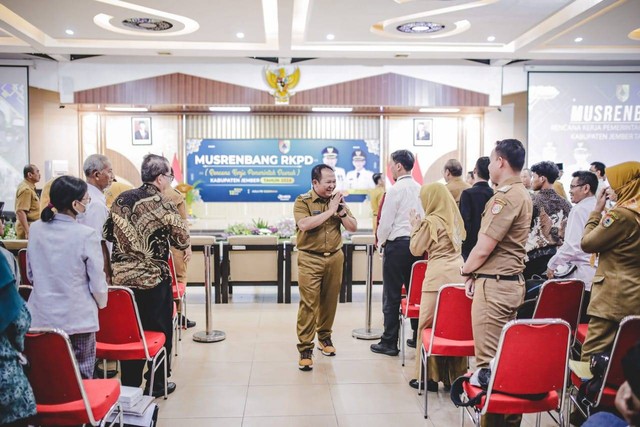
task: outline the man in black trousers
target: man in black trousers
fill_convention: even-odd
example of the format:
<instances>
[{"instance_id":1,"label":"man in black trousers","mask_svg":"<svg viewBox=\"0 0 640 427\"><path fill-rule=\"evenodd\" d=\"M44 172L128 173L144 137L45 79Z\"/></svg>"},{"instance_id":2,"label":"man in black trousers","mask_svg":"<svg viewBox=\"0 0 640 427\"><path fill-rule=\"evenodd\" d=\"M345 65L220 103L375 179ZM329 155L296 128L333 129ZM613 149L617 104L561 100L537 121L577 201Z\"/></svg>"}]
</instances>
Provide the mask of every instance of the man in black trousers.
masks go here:
<instances>
[{"instance_id":1,"label":"man in black trousers","mask_svg":"<svg viewBox=\"0 0 640 427\"><path fill-rule=\"evenodd\" d=\"M463 219L466 232L466 238L462 246L462 255L465 261L476 244L483 211L488 200L492 197L494 193L488 183L489 177L489 168L490 158L485 156L478 159L473 171L474 179L474 183L472 187L463 191L461 195L459 208Z\"/></svg>"},{"instance_id":2,"label":"man in black trousers","mask_svg":"<svg viewBox=\"0 0 640 427\"><path fill-rule=\"evenodd\" d=\"M377 230L377 238L384 251L383 262L383 298L384 332L379 343L371 345L371 351L390 356L396 356L399 352L397 345L399 326L399 312L402 284L409 286L412 264L420 259L412 255L409 249L410 237L412 231L409 219L409 213L413 208L422 215L423 209L419 198L420 186L410 175L414 165L414 155L407 150L398 150L391 154L390 170L396 182L386 193L380 214L380 220Z\"/></svg>"}]
</instances>

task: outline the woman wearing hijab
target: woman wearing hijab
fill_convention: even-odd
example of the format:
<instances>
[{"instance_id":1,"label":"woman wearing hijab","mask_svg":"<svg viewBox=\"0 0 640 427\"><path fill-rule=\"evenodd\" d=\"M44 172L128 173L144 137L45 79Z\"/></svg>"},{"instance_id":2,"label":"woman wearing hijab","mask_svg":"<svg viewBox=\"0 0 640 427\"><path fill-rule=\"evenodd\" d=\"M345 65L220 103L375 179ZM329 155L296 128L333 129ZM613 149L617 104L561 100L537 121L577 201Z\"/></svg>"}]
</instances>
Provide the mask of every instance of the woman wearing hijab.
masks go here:
<instances>
[{"instance_id":1,"label":"woman wearing hijab","mask_svg":"<svg viewBox=\"0 0 640 427\"><path fill-rule=\"evenodd\" d=\"M461 253L462 242L466 236L462 218L456 203L451 194L443 184L435 183L422 186L420 196L425 213L423 220L416 212L411 212L411 224L413 229L410 242L411 253L416 256L421 256L428 252L428 268L423 282L416 350L416 376L409 384L412 388L419 388L418 377L420 370L420 355L422 331L428 326L432 325L438 291L442 285L460 282L460 268L463 264ZM426 387L428 391L438 391L438 381L443 381L446 391L457 377L465 374L467 366L465 357L429 357L426 376L427 382Z\"/></svg>"},{"instance_id":2,"label":"woman wearing hijab","mask_svg":"<svg viewBox=\"0 0 640 427\"><path fill-rule=\"evenodd\" d=\"M85 182L77 178L69 176L63 176L56 179L51 186L50 197L51 203L41 212L41 220L31 225L28 246L28 275L35 286L27 304L33 317L32 326L36 328L58 328L64 330L69 336L83 379L93 379L96 347L95 332L99 329L98 316L98 309L106 306L108 289L103 268L104 264L100 237L94 229L76 222L77 215L83 215L90 200ZM55 207L57 214L51 209Z\"/></svg>"},{"instance_id":3,"label":"woman wearing hijab","mask_svg":"<svg viewBox=\"0 0 640 427\"><path fill-rule=\"evenodd\" d=\"M24 349L24 337L30 325L31 317L23 300L18 293L16 278L9 264L4 256L0 255L0 426L19 426L26 425L25 419L36 414L36 407L34 394L24 372L21 361L21 353Z\"/></svg>"},{"instance_id":4,"label":"woman wearing hijab","mask_svg":"<svg viewBox=\"0 0 640 427\"><path fill-rule=\"evenodd\" d=\"M606 169L610 188L600 193L594 209L586 223L581 245L583 251L598 254L598 264L591 290L591 299L587 312L591 316L587 335L582 348L582 361L588 361L591 355L610 350L621 319L626 316L640 314L640 162L634 161L622 163ZM617 201L614 207L602 215L607 200L615 200L617 196Z\"/></svg>"}]
</instances>

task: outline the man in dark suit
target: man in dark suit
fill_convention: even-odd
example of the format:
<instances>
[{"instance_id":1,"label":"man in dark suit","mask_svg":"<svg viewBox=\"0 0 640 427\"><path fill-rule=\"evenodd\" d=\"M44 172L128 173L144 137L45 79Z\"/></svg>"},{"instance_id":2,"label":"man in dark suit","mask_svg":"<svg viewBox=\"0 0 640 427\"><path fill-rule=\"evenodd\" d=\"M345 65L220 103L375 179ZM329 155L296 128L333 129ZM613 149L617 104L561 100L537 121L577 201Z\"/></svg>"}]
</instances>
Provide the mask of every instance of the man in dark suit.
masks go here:
<instances>
[{"instance_id":1,"label":"man in dark suit","mask_svg":"<svg viewBox=\"0 0 640 427\"><path fill-rule=\"evenodd\" d=\"M478 231L479 231L483 212L487 201L492 197L494 193L488 183L489 175L489 170L488 168L490 161L489 157L480 157L477 161L473 171L474 177L474 183L472 187L463 191L461 194L459 208L463 219L466 232L466 238L462 246L462 256L466 260L477 241Z\"/></svg>"},{"instance_id":2,"label":"man in dark suit","mask_svg":"<svg viewBox=\"0 0 640 427\"><path fill-rule=\"evenodd\" d=\"M135 139L138 140L144 140L149 139L149 134L146 128L146 124L144 121L140 121L139 123L138 121L138 129L135 133Z\"/></svg>"}]
</instances>

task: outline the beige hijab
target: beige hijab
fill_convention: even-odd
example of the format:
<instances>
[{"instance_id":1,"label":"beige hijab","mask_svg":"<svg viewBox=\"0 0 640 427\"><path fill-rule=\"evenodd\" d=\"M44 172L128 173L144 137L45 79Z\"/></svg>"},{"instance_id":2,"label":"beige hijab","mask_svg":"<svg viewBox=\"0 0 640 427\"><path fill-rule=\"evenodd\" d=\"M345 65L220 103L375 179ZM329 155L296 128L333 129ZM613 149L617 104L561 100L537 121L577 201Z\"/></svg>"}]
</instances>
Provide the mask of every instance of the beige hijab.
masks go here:
<instances>
[{"instance_id":1,"label":"beige hijab","mask_svg":"<svg viewBox=\"0 0 640 427\"><path fill-rule=\"evenodd\" d=\"M640 162L634 161L630 161L606 168L606 173L607 179L611 187L615 192L617 196L617 202L616 207L621 207L631 210L640 215L640 210L639 206L640 198Z\"/></svg>"},{"instance_id":2,"label":"beige hijab","mask_svg":"<svg viewBox=\"0 0 640 427\"><path fill-rule=\"evenodd\" d=\"M464 228L464 224L457 205L452 195L442 183L433 183L422 186L420 193L420 197L425 213L423 224L427 226L429 230L429 234L434 242L438 242L438 229L443 222L446 231L457 252L461 250L462 241L466 238L466 233ZM435 218L441 219L437 222Z\"/></svg>"}]
</instances>

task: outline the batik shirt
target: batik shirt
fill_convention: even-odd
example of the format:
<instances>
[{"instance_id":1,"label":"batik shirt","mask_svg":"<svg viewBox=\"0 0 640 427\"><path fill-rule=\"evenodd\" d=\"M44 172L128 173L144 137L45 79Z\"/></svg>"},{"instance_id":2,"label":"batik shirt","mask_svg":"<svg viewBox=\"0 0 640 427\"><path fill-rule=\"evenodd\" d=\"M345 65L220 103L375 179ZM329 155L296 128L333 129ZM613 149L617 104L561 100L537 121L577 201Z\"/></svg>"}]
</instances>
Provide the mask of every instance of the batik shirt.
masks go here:
<instances>
[{"instance_id":1,"label":"batik shirt","mask_svg":"<svg viewBox=\"0 0 640 427\"><path fill-rule=\"evenodd\" d=\"M557 248L563 244L565 231L569 213L571 209L571 204L564 198L557 194L555 190L551 189L542 189L533 197L533 215L531 224L531 228L526 245L527 255L530 260L538 258L542 256L555 254Z\"/></svg>"},{"instance_id":2,"label":"batik shirt","mask_svg":"<svg viewBox=\"0 0 640 427\"><path fill-rule=\"evenodd\" d=\"M106 240L114 243L112 256L113 284L141 289L153 288L164 281L170 280L170 271L168 265L169 245L185 251L190 245L187 223L181 218L175 205L164 196L155 185L145 183L139 188L123 192L114 202L104 227L103 234Z\"/></svg>"}]
</instances>

